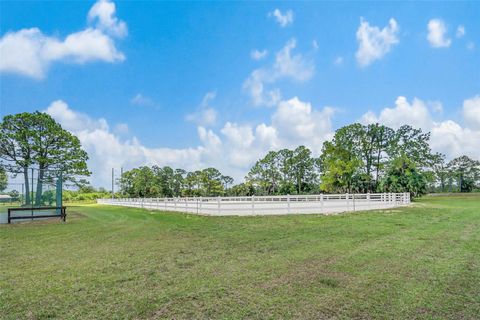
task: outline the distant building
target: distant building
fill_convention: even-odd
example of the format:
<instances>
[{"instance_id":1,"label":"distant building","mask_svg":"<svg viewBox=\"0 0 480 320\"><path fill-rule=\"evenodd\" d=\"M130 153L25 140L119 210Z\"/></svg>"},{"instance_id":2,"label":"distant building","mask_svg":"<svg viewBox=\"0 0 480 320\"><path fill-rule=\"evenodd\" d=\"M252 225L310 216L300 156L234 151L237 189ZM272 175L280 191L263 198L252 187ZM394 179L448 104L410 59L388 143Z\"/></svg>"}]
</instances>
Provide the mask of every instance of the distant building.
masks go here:
<instances>
[{"instance_id":1,"label":"distant building","mask_svg":"<svg viewBox=\"0 0 480 320\"><path fill-rule=\"evenodd\" d=\"M0 194L0 203L5 202L11 202L13 199L10 195Z\"/></svg>"}]
</instances>

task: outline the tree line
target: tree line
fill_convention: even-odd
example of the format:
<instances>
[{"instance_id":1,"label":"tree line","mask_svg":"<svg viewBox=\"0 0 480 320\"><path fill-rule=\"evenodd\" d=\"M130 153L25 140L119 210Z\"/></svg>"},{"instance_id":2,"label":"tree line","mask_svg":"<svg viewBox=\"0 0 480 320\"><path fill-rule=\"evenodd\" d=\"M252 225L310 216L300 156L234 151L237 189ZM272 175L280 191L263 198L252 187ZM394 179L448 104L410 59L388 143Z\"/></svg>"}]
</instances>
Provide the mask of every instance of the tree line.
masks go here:
<instances>
[{"instance_id":1,"label":"tree line","mask_svg":"<svg viewBox=\"0 0 480 320\"><path fill-rule=\"evenodd\" d=\"M120 188L116 196L143 197L215 196L228 195L235 196L328 193L408 192L414 196L423 194L428 191L449 192L469 192L480 188L480 162L463 155L446 163L444 154L433 153L430 147L430 133L405 125L396 130L380 124L363 125L356 123L338 129L331 140L325 141L319 156L314 156L311 150L305 146L269 152L255 163L245 177L245 182L234 185L233 178L212 167L190 172L169 167L144 166L125 172L117 182ZM23 175L25 190L31 190L31 168L35 168L37 192L31 192L36 199L30 199L30 192L25 192L26 204L41 202L43 186L57 172L62 172L64 182L71 182L81 190L86 190L88 183L80 177L90 175L86 162L89 156L82 148L78 138L63 128L49 114L38 112L6 115L0 124L0 193L7 184L7 174Z\"/></svg>"},{"instance_id":2,"label":"tree line","mask_svg":"<svg viewBox=\"0 0 480 320\"><path fill-rule=\"evenodd\" d=\"M410 192L413 197L429 192L468 192L480 188L480 162L463 155L447 163L443 154L433 153L429 144L431 134L405 125L396 130L379 124L364 125L356 123L337 129L332 140L324 142L320 156L315 157L310 149L302 145L292 150L286 149L269 152L252 166L245 178L245 182L233 186L233 179L214 168L209 168L193 172L167 167L142 167L125 172L120 180L121 194L128 196L141 197L212 196L227 195L232 196L304 194L324 193Z\"/></svg>"},{"instance_id":3,"label":"tree line","mask_svg":"<svg viewBox=\"0 0 480 320\"><path fill-rule=\"evenodd\" d=\"M183 196L187 197L202 196L219 196L226 195L233 180L230 176L222 175L220 171L214 168L208 168L191 172L181 169L173 169L167 166L163 167L155 166L150 167L146 166L142 166L123 173L118 183L120 186L120 194L135 197L174 197Z\"/></svg>"}]
</instances>

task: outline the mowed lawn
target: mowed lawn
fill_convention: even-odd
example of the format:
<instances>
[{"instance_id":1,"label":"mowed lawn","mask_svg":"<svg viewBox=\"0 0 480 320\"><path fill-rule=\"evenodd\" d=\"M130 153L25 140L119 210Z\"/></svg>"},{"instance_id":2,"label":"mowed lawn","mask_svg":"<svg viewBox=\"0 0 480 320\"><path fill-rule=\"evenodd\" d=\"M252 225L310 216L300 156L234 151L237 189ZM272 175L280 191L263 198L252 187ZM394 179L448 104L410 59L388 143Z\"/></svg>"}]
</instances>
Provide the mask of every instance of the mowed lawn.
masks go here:
<instances>
[{"instance_id":1,"label":"mowed lawn","mask_svg":"<svg viewBox=\"0 0 480 320\"><path fill-rule=\"evenodd\" d=\"M205 217L127 208L94 205L70 207L66 224L55 221L0 226L0 319L34 318L89 319L109 318L128 319L172 318L177 319L298 318L427 319L480 319L480 195L476 196L426 197L407 208L328 216L311 215L254 217Z\"/></svg>"}]
</instances>

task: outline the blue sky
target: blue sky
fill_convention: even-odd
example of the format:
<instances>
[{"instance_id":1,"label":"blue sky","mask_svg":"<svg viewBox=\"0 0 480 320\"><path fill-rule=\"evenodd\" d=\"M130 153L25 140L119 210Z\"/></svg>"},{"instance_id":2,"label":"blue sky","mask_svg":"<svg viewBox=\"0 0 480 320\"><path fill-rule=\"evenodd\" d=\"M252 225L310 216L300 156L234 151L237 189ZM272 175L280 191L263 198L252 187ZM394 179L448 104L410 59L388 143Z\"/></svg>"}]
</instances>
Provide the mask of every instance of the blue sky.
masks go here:
<instances>
[{"instance_id":1,"label":"blue sky","mask_svg":"<svg viewBox=\"0 0 480 320\"><path fill-rule=\"evenodd\" d=\"M78 136L91 156L92 182L97 185L108 185L108 167L129 168L143 164L169 165L192 170L212 165L240 180L253 162L268 150L305 144L318 154L323 142L340 126L357 121L366 123L377 121L395 127L407 123L432 132L432 147L450 157L465 153L480 159L480 2L405 2L280 2L243 3L239 2L112 2L2 1L0 13L0 116L24 111L45 110Z\"/></svg>"}]
</instances>

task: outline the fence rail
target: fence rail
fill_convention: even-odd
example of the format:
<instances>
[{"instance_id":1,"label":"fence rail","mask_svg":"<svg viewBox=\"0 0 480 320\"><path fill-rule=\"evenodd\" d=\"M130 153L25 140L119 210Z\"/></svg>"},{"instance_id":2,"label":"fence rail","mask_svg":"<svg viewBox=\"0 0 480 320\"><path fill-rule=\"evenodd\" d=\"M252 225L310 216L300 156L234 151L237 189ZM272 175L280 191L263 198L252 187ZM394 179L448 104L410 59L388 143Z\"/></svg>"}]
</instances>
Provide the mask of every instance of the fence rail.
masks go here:
<instances>
[{"instance_id":1,"label":"fence rail","mask_svg":"<svg viewBox=\"0 0 480 320\"><path fill-rule=\"evenodd\" d=\"M410 203L410 193L372 193L370 194L336 194L269 196L233 197L196 197L174 198L142 198L98 199L97 203L102 204L170 211L183 212L204 215L220 216L239 215L269 215L292 214L331 214L343 212L390 208L407 205Z\"/></svg>"}]
</instances>

